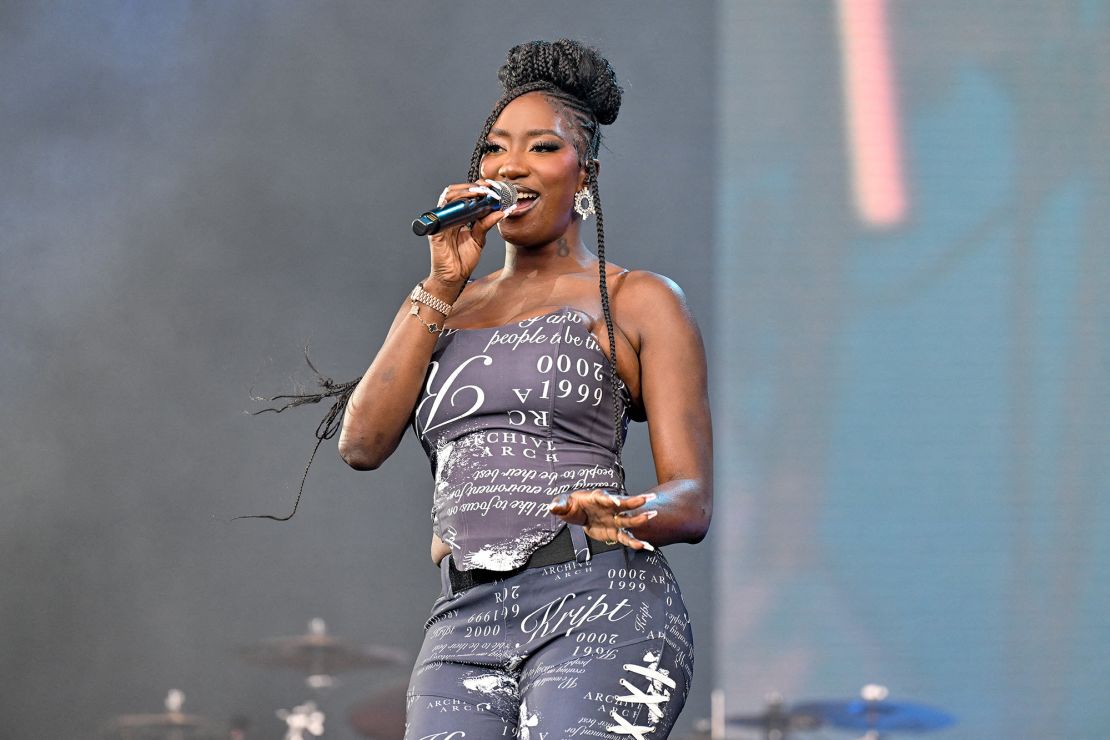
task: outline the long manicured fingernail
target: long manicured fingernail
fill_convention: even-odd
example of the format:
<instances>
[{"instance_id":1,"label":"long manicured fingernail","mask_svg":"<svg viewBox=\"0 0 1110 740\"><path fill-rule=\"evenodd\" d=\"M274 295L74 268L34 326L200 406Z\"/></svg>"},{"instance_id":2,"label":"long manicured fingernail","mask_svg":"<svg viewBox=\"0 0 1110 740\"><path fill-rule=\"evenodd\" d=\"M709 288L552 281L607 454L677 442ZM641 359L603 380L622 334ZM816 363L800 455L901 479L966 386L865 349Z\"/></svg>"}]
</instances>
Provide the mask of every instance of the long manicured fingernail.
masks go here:
<instances>
[{"instance_id":1,"label":"long manicured fingernail","mask_svg":"<svg viewBox=\"0 0 1110 740\"><path fill-rule=\"evenodd\" d=\"M467 192L484 194L489 195L494 195L493 191L488 188L479 186L473 186L469 188Z\"/></svg>"},{"instance_id":2,"label":"long manicured fingernail","mask_svg":"<svg viewBox=\"0 0 1110 740\"><path fill-rule=\"evenodd\" d=\"M654 500L658 498L658 495L655 493L647 493L642 495L646 503Z\"/></svg>"},{"instance_id":3,"label":"long manicured fingernail","mask_svg":"<svg viewBox=\"0 0 1110 740\"><path fill-rule=\"evenodd\" d=\"M511 215L518 207L518 203L514 203L509 206L502 211L505 216Z\"/></svg>"},{"instance_id":4,"label":"long manicured fingernail","mask_svg":"<svg viewBox=\"0 0 1110 740\"><path fill-rule=\"evenodd\" d=\"M659 512L656 510L650 510L645 513L645 517L649 520L657 516Z\"/></svg>"},{"instance_id":5,"label":"long manicured fingernail","mask_svg":"<svg viewBox=\"0 0 1110 740\"><path fill-rule=\"evenodd\" d=\"M641 541L643 545L644 549L654 552L656 548L649 543L641 540Z\"/></svg>"}]
</instances>

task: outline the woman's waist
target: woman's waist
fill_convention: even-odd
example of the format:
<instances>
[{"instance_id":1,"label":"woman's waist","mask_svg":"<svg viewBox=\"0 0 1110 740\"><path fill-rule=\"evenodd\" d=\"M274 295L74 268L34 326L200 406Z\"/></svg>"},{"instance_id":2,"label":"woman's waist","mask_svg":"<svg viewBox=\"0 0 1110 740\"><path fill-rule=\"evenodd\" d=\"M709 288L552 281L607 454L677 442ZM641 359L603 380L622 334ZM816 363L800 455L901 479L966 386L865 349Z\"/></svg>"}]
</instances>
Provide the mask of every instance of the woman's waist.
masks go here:
<instances>
[{"instance_id":1,"label":"woman's waist","mask_svg":"<svg viewBox=\"0 0 1110 740\"><path fill-rule=\"evenodd\" d=\"M583 534L578 534L582 547L576 548L573 541L575 538L569 525L561 525L554 537L546 543L532 550L525 561L520 565L510 570L493 570L482 568L472 568L461 571L457 566L457 554L448 547L446 555L448 562L436 561L439 567L449 569L453 590L457 593L479 584L491 582L507 578L526 570L557 565L574 561L581 556L588 560L593 556L625 547L617 543L608 543L588 538Z\"/></svg>"},{"instance_id":2,"label":"woman's waist","mask_svg":"<svg viewBox=\"0 0 1110 740\"><path fill-rule=\"evenodd\" d=\"M575 451L569 454L552 453L550 458L540 460L509 456L450 460L450 464L437 466L435 493L437 509L448 503L458 503L477 497L488 498L495 495L514 497L538 497L546 500L563 493L580 490L606 489L619 491L623 482L618 468L611 454L589 451Z\"/></svg>"}]
</instances>

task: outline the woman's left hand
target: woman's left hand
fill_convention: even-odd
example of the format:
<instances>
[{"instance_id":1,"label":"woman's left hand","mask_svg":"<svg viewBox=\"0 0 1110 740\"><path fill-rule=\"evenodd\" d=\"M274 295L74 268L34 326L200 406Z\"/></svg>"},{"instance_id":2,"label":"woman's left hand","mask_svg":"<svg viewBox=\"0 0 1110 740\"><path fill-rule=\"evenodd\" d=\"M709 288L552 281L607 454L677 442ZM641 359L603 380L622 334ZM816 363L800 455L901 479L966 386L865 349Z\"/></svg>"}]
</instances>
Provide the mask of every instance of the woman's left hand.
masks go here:
<instances>
[{"instance_id":1,"label":"woman's left hand","mask_svg":"<svg viewBox=\"0 0 1110 740\"><path fill-rule=\"evenodd\" d=\"M593 539L610 543L618 542L634 549L655 549L651 544L636 537L630 530L644 524L657 515L659 511L640 509L643 505L656 498L655 494L644 494L627 497L616 496L600 490L574 492L558 496L549 508L550 512L570 523L582 526L586 534Z\"/></svg>"}]
</instances>

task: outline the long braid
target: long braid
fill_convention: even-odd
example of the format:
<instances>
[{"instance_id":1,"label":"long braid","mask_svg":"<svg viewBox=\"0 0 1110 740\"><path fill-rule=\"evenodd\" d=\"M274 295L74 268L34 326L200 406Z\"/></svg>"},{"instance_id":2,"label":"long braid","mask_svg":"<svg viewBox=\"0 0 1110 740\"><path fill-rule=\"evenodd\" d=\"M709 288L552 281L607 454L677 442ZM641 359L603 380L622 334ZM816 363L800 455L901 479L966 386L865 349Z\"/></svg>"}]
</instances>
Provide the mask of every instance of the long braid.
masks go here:
<instances>
[{"instance_id":1,"label":"long braid","mask_svg":"<svg viewBox=\"0 0 1110 740\"><path fill-rule=\"evenodd\" d=\"M610 377L614 419L614 443L615 463L618 473L622 490L624 489L625 477L622 456L624 427L620 399L621 382L618 375L615 333L608 290L604 235L604 221L599 192L596 160L591 159L587 164L587 183L596 213L597 252L599 277L599 289L603 316L605 321L609 345Z\"/></svg>"}]
</instances>

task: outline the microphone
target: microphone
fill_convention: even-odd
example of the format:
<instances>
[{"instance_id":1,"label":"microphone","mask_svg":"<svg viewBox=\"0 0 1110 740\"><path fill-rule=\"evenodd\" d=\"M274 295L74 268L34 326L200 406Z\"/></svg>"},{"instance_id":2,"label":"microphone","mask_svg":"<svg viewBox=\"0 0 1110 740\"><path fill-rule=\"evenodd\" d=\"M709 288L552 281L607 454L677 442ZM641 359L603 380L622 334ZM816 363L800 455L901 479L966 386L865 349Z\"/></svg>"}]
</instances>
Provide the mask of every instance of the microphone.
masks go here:
<instances>
[{"instance_id":1,"label":"microphone","mask_svg":"<svg viewBox=\"0 0 1110 740\"><path fill-rule=\"evenodd\" d=\"M489 181L488 186L495 193L475 198L458 200L424 213L412 222L413 233L419 236L429 235L458 224L477 220L495 211L504 209L517 202L518 191L515 185L501 181Z\"/></svg>"}]
</instances>

